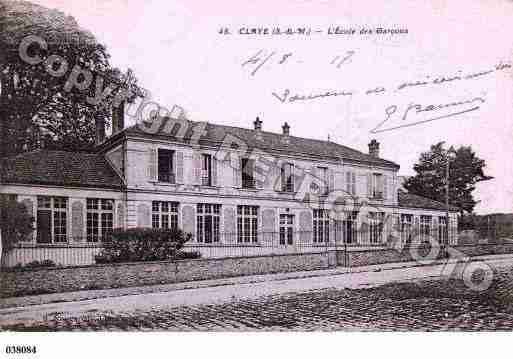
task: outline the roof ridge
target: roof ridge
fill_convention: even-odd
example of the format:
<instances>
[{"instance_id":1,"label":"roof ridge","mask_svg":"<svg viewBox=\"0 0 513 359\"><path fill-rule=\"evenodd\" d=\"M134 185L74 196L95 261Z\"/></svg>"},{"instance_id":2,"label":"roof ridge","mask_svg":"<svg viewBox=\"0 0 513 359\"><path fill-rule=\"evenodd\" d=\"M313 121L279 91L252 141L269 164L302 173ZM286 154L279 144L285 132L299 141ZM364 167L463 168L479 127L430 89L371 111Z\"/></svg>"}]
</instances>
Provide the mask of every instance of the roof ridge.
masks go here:
<instances>
[{"instance_id":1,"label":"roof ridge","mask_svg":"<svg viewBox=\"0 0 513 359\"><path fill-rule=\"evenodd\" d=\"M254 129L226 124L221 124L203 121L186 120L193 125L203 123L207 125L206 129L208 134L206 134L204 140L211 142L222 142L215 137L222 136L222 132L230 133L244 141L249 141L248 144L256 148L274 148L278 150L289 151L296 154L311 154L322 157L339 158L351 161L360 161L364 163L369 163L377 165L391 166L397 168L401 167L397 163L380 157L376 157L364 152L339 143L322 139L295 136L289 135L290 141L285 145L280 140L284 135L277 132L260 130L264 140L256 143L253 138L256 132ZM123 131L132 130L137 134L149 136L162 136L166 135L160 130L155 133L147 133L136 124L125 128ZM306 153L299 149L305 147ZM280 149L275 146L284 147ZM174 136L169 132L170 137ZM193 136L190 132L188 136ZM189 138L186 134L184 138Z\"/></svg>"}]
</instances>

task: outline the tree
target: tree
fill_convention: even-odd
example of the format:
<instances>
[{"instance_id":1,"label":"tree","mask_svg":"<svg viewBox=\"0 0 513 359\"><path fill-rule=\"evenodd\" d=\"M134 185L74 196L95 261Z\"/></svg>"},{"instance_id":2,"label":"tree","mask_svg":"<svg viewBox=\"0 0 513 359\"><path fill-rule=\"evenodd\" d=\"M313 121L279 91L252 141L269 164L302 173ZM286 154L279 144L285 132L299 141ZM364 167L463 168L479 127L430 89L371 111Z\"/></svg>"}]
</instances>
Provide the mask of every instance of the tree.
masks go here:
<instances>
[{"instance_id":1,"label":"tree","mask_svg":"<svg viewBox=\"0 0 513 359\"><path fill-rule=\"evenodd\" d=\"M0 218L1 248L6 252L13 248L15 244L27 238L27 237L34 229L33 223L34 221L34 217L30 216L26 208L23 204L16 201L16 200L3 198L5 197L0 195Z\"/></svg>"},{"instance_id":2,"label":"tree","mask_svg":"<svg viewBox=\"0 0 513 359\"><path fill-rule=\"evenodd\" d=\"M405 182L404 187L408 192L422 196L441 202L445 202L446 190L445 186L446 182L446 161L449 160L449 203L454 206L460 208L461 214L468 213L472 213L474 208L477 203L474 199L472 193L475 189L476 182L488 180L493 178L484 174L485 161L477 157L475 153L470 146L461 146L456 151L452 159L444 147L444 141L431 146L430 151L422 153L419 159L419 162L414 165L416 175L407 179Z\"/></svg>"},{"instance_id":3,"label":"tree","mask_svg":"<svg viewBox=\"0 0 513 359\"><path fill-rule=\"evenodd\" d=\"M94 143L96 123L108 123L113 105L123 99L129 102L133 101L140 92L137 82L130 70L125 73L111 66L107 49L96 41L95 37L88 31L80 28L74 18L57 10L53 10L24 1L0 0L0 85L0 158L43 147L58 148L74 150L91 148ZM37 36L44 40L44 44L35 42L31 43L25 51L29 57L42 59L36 63L29 63L21 56L20 45L31 36ZM95 103L88 98L96 98L99 89L99 94L105 94L101 101ZM93 77L88 77L86 73L91 73ZM78 82L82 86L72 86Z\"/></svg>"}]
</instances>

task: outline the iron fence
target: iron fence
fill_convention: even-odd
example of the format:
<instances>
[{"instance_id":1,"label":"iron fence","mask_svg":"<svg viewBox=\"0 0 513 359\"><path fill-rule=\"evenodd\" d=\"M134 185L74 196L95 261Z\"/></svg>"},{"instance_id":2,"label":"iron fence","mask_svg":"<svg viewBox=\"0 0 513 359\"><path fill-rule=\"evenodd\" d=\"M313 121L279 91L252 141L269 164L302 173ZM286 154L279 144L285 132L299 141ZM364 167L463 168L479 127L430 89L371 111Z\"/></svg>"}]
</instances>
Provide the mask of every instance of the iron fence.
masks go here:
<instances>
[{"instance_id":1,"label":"iron fence","mask_svg":"<svg viewBox=\"0 0 513 359\"><path fill-rule=\"evenodd\" d=\"M316 231L296 231L292 228L284 226L280 231L264 232L239 231L235 233L229 232L212 233L208 232L195 237L190 241L185 243L182 250L186 252L199 252L202 258L213 258L244 257L312 253L326 253L330 251L337 251L344 252L356 250L367 250L391 248L398 245L411 246L411 242L400 235L395 242L390 242L390 234L383 230L373 234L369 231L356 230L334 226L328 230L320 229ZM26 265L33 262L51 261L57 265L68 266L75 266L95 264L95 257L101 250L103 246L101 240L97 242L87 242L87 238L72 238L67 242L50 244L22 243L8 251L4 251L1 263L3 267L12 267L18 265Z\"/></svg>"}]
</instances>

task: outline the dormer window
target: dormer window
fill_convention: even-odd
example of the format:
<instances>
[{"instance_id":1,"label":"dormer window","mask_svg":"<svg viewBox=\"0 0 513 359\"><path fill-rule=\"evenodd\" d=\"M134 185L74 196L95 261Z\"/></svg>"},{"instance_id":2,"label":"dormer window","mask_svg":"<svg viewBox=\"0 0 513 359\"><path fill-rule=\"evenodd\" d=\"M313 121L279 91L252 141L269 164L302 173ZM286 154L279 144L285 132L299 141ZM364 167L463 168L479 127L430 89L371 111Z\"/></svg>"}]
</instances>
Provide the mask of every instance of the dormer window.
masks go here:
<instances>
[{"instance_id":1,"label":"dormer window","mask_svg":"<svg viewBox=\"0 0 513 359\"><path fill-rule=\"evenodd\" d=\"M161 182L172 183L176 183L174 167L174 151L165 149L158 149L158 181Z\"/></svg>"}]
</instances>

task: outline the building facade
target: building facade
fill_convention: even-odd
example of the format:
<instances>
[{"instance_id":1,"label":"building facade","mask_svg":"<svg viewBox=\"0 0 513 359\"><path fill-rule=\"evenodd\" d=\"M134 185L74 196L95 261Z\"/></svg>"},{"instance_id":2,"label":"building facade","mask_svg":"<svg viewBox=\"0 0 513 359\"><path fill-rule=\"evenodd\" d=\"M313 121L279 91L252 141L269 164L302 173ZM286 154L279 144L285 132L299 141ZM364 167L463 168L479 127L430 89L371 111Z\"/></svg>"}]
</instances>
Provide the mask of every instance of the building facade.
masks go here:
<instances>
[{"instance_id":1,"label":"building facade","mask_svg":"<svg viewBox=\"0 0 513 359\"><path fill-rule=\"evenodd\" d=\"M36 230L24 243L4 256L4 265L26 264L34 260L50 259L61 265L92 264L104 238L113 228L153 227L158 228L179 228L193 235L187 249L200 251L204 257L215 257L308 252L340 246L364 248L389 245L393 240L407 243L417 240L456 244L457 209L428 199L406 193L399 189L398 164L379 157L379 143L371 140L368 154L335 143L291 136L289 124L285 123L281 134L264 131L259 119L248 129L165 118L124 128L122 115L113 121L113 134L106 139L104 128L97 128L97 145L95 154L44 150L24 154L5 160L2 166L0 194L12 196L24 204L35 218Z\"/></svg>"}]
</instances>

